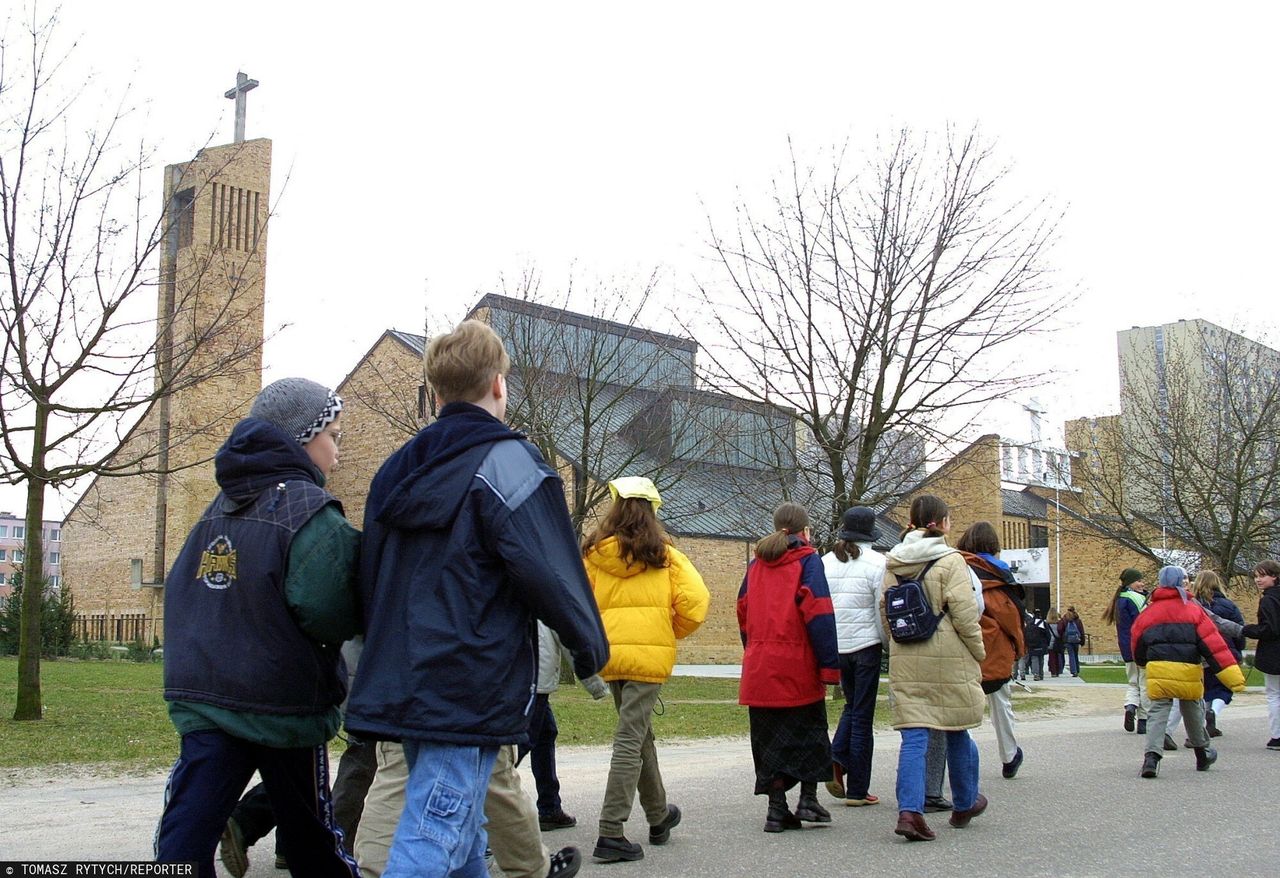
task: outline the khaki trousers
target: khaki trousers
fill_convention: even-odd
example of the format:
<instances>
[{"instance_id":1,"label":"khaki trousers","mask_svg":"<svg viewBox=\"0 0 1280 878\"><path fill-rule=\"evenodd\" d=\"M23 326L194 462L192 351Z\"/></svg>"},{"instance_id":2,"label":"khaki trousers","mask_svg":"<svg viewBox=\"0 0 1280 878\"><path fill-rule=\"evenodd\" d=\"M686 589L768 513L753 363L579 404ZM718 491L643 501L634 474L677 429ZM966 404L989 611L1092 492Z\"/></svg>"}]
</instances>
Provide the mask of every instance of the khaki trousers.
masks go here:
<instances>
[{"instance_id":1,"label":"khaki trousers","mask_svg":"<svg viewBox=\"0 0 1280 878\"><path fill-rule=\"evenodd\" d=\"M599 835L609 837L623 836L623 827L630 815L637 792L649 825L657 825L667 818L667 798L658 763L652 730L652 712L662 685L623 680L609 682L618 715L610 767L599 823Z\"/></svg>"},{"instance_id":2,"label":"khaki trousers","mask_svg":"<svg viewBox=\"0 0 1280 878\"><path fill-rule=\"evenodd\" d=\"M499 746L485 801L486 828L496 863L509 878L543 878L550 870L549 853L542 843L535 804L522 789L520 776L514 767L515 745ZM408 777L408 768L401 745L379 741L376 752L377 771L365 800L363 815L356 835L354 852L360 866L361 878L380 878L388 860L392 840L404 806L404 790Z\"/></svg>"}]
</instances>

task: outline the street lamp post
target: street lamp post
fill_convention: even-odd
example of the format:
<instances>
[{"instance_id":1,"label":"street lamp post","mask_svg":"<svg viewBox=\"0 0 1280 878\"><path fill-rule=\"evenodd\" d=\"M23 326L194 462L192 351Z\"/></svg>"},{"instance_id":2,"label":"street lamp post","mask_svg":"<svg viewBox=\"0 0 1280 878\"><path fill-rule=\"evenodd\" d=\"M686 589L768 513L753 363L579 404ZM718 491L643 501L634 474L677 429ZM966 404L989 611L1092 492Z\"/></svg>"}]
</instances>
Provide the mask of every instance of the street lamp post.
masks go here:
<instances>
[{"instance_id":1,"label":"street lamp post","mask_svg":"<svg viewBox=\"0 0 1280 878\"><path fill-rule=\"evenodd\" d=\"M1055 609L1061 614L1061 537L1060 478L1056 477L1053 480L1055 496L1055 572L1054 576L1055 594ZM1045 475L1045 481L1048 481L1052 473L1046 470Z\"/></svg>"}]
</instances>

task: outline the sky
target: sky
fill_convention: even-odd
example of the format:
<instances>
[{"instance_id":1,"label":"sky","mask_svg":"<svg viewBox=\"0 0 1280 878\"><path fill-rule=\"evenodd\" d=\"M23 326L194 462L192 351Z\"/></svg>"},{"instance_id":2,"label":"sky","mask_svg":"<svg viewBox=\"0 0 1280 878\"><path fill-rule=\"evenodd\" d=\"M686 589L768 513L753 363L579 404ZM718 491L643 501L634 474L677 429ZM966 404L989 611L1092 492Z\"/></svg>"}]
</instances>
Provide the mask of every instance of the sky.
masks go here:
<instances>
[{"instance_id":1,"label":"sky","mask_svg":"<svg viewBox=\"0 0 1280 878\"><path fill-rule=\"evenodd\" d=\"M1279 12L1274 4L1082 3L470 3L269 3L222 7L146 0L70 0L62 5L63 33L79 39L75 58L95 72L97 90L143 103L145 133L161 165L185 160L206 143L231 140L233 103L221 97L240 69L261 83L248 97L248 136L274 140L267 318L265 381L299 373L336 386L386 328L421 331L427 309L461 314L483 294L534 266L548 288L596 279L660 276L660 304L687 301L695 279L708 272L707 220L731 224L735 202L763 195L789 159L788 137L800 155L814 158L846 142L859 146L906 126L928 133L977 125L1012 168L1007 184L1026 198L1047 198L1065 213L1052 260L1061 290L1079 294L1052 342L1037 351L1061 376L1039 392L1050 422L1118 411L1115 332L1130 327L1199 316L1265 340L1276 287L1271 265L1280 199L1275 101ZM991 412L1002 433L1029 433L1016 399ZM0 509L21 509L21 489L3 487ZM654 329L675 325L659 308ZM51 518L75 497L50 502Z\"/></svg>"}]
</instances>

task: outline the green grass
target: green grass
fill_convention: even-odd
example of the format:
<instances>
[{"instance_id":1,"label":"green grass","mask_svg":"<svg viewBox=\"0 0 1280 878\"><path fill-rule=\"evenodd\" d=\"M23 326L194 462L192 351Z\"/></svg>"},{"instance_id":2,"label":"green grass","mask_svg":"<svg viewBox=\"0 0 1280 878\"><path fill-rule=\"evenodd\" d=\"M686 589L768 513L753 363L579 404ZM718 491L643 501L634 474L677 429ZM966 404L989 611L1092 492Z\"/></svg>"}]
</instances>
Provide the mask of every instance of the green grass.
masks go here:
<instances>
[{"instance_id":1,"label":"green grass","mask_svg":"<svg viewBox=\"0 0 1280 878\"><path fill-rule=\"evenodd\" d=\"M162 665L119 661L47 661L42 664L42 687L45 703L45 720L38 722L15 722L11 719L15 702L17 662L12 656L0 658L0 767L34 767L62 763L112 763L121 768L154 768L169 764L177 756L178 736L170 723L162 697ZM655 736L663 740L742 736L748 735L748 711L737 704L738 682L732 679L673 677L662 689L660 712L654 719ZM562 744L608 744L612 739L617 716L609 699L594 703L578 685L563 685L552 697ZM1056 704L1059 699L1014 693L1014 708L1020 713L1041 711ZM889 728L889 712L882 681L876 712L876 726L882 730ZM828 700L829 727L834 730L844 701ZM335 740L332 752L337 755L343 744Z\"/></svg>"},{"instance_id":2,"label":"green grass","mask_svg":"<svg viewBox=\"0 0 1280 878\"><path fill-rule=\"evenodd\" d=\"M97 762L132 763L142 767L165 765L176 758L179 740L162 701L162 664L120 661L42 661L41 680L45 719L33 722L14 722L12 717L16 702L17 661L13 656L0 659L0 767Z\"/></svg>"},{"instance_id":3,"label":"green grass","mask_svg":"<svg viewBox=\"0 0 1280 878\"><path fill-rule=\"evenodd\" d=\"M1085 682L1094 683L1127 683L1126 668L1122 665L1090 666L1081 665L1080 676Z\"/></svg>"}]
</instances>

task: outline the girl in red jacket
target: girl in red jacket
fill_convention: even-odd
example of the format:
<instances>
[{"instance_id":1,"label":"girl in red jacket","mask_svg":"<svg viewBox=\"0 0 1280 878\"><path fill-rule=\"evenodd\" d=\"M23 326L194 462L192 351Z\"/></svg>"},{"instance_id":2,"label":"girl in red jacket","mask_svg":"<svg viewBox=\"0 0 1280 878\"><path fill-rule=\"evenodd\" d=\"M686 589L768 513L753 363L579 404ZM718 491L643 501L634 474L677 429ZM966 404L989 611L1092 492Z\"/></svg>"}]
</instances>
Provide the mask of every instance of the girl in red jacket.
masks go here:
<instances>
[{"instance_id":1,"label":"girl in red jacket","mask_svg":"<svg viewBox=\"0 0 1280 878\"><path fill-rule=\"evenodd\" d=\"M802 821L828 823L831 815L816 799L817 783L831 777L832 760L825 702L825 684L839 683L837 636L829 590L820 557L810 543L808 511L795 503L784 503L774 511L774 532L760 540L738 596L737 612L744 652L739 702L749 708L751 743L756 774L755 793L769 796L765 833L800 828ZM801 789L795 812L790 811L785 793L799 782Z\"/></svg>"}]
</instances>

